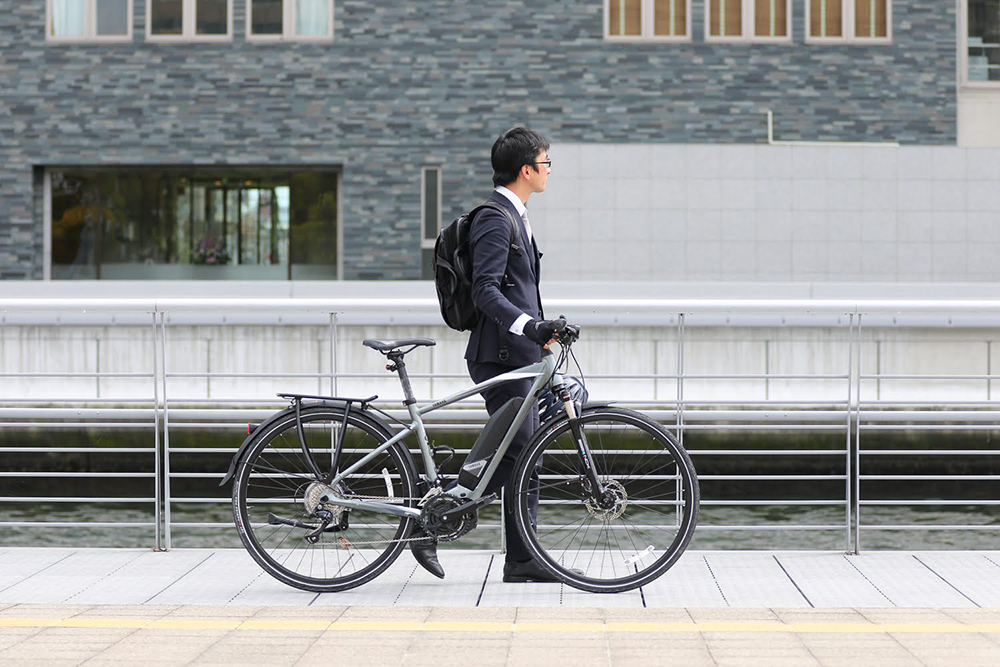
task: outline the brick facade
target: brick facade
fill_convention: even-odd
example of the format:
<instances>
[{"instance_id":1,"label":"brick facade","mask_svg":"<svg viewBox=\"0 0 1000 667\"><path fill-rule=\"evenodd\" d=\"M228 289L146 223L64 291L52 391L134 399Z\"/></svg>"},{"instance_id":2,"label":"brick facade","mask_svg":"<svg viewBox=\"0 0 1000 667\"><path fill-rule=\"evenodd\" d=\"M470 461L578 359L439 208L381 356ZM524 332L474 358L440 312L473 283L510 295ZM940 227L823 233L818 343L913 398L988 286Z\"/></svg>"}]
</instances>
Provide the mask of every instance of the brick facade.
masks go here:
<instances>
[{"instance_id":1,"label":"brick facade","mask_svg":"<svg viewBox=\"0 0 1000 667\"><path fill-rule=\"evenodd\" d=\"M956 36L954 3L920 0L894 1L892 45L805 45L804 0L793 0L792 43L767 45L704 43L704 0L692 0L693 42L627 44L604 41L602 0L484 3L335 1L335 40L331 43L248 43L245 38L246 0L235 0L232 43L147 43L145 0L134 0L134 40L125 44L50 44L44 38L45 2L0 1L0 279L42 279L44 233L39 168L54 165L334 165L341 168L343 276L347 279L407 279L420 277L420 166L442 164L445 220L482 198L489 186L488 150L494 136L511 125L525 122L558 143L759 143L767 140L763 109L773 109L777 137L784 140L898 141L904 144L953 145L956 140Z\"/></svg>"}]
</instances>

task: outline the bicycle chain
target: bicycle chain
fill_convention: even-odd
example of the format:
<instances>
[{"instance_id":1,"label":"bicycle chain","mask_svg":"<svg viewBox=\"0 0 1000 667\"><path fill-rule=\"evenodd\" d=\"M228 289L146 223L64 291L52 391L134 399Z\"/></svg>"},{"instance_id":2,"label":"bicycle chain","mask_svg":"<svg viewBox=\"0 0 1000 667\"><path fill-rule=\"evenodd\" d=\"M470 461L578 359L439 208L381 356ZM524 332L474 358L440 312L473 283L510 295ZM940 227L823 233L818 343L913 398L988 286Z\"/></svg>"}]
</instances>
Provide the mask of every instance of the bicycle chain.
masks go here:
<instances>
[{"instance_id":1,"label":"bicycle chain","mask_svg":"<svg viewBox=\"0 0 1000 667\"><path fill-rule=\"evenodd\" d=\"M423 503L443 491L439 487L435 487L422 497L376 496L368 496L354 495L344 496L347 498L361 500L371 500L375 501L379 500L390 501L395 500L408 501L412 500L417 501L418 505ZM353 542L342 536L335 544L343 549L348 550L359 545L371 545L395 543L406 543L426 540L428 537L418 537L402 538L394 540L386 540ZM343 542L347 542L346 546Z\"/></svg>"}]
</instances>

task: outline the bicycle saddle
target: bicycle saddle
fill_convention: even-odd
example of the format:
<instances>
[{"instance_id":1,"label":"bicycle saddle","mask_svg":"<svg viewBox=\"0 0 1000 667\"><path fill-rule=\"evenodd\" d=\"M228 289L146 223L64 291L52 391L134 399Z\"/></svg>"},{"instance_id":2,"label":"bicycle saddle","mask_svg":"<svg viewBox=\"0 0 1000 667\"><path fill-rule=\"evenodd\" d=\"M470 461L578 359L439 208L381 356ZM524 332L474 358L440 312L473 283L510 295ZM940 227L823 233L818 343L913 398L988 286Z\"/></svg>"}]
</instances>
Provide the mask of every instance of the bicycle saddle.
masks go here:
<instances>
[{"instance_id":1,"label":"bicycle saddle","mask_svg":"<svg viewBox=\"0 0 1000 667\"><path fill-rule=\"evenodd\" d=\"M421 346L435 346L436 342L432 339L420 338L415 339L405 339L393 341L382 341L371 339L365 339L362 345L382 352L386 352L403 347L412 346L416 347Z\"/></svg>"}]
</instances>

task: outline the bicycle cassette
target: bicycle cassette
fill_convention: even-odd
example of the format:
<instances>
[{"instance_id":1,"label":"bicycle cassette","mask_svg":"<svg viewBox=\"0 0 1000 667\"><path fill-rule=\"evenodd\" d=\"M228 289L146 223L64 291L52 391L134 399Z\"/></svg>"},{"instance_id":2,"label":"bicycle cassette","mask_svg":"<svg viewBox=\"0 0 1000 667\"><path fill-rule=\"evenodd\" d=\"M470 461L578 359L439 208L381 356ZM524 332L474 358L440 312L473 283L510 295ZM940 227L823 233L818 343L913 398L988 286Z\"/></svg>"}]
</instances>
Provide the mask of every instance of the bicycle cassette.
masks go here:
<instances>
[{"instance_id":1,"label":"bicycle cassette","mask_svg":"<svg viewBox=\"0 0 1000 667\"><path fill-rule=\"evenodd\" d=\"M306 516L314 516L318 510L326 511L332 514L332 519L331 523L336 524L345 523L345 514L349 513L349 509L344 507L331 504L324 504L321 499L331 489L325 485L317 482L312 482L305 491L303 500ZM339 483L333 490L336 495L342 497L344 489Z\"/></svg>"}]
</instances>

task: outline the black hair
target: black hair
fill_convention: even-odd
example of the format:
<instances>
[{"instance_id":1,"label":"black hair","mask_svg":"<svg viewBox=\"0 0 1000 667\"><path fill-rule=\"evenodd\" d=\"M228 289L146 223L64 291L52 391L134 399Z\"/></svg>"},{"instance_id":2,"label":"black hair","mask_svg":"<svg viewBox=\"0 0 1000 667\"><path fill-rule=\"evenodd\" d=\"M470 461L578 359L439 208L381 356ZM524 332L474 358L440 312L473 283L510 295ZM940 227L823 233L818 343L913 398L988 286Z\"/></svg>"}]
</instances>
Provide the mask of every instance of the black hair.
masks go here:
<instances>
[{"instance_id":1,"label":"black hair","mask_svg":"<svg viewBox=\"0 0 1000 667\"><path fill-rule=\"evenodd\" d=\"M517 126L508 130L499 136L492 146L491 153L491 163L494 171L493 180L494 186L505 186L517 180L519 170L524 165L533 163L541 150L548 150L550 144L543 136L536 132L521 126ZM536 170L538 165L533 165Z\"/></svg>"}]
</instances>

